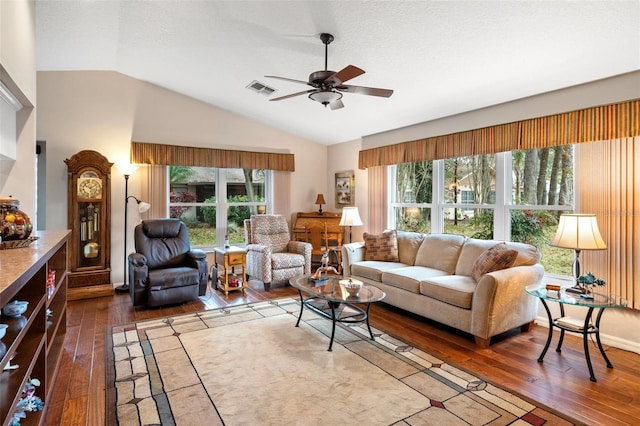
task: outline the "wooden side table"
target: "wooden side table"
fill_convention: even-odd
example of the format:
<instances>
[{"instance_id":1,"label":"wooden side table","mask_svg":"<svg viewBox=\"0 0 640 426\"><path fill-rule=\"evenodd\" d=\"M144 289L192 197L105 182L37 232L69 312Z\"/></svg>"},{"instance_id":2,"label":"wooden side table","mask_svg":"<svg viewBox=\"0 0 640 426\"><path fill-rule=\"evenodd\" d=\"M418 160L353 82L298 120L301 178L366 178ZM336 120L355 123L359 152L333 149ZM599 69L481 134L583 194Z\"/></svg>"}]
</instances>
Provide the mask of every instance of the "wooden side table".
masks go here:
<instances>
[{"instance_id":1,"label":"wooden side table","mask_svg":"<svg viewBox=\"0 0 640 426\"><path fill-rule=\"evenodd\" d=\"M215 262L218 268L217 288L224 291L227 296L229 291L238 290L246 291L246 250L233 246L226 249L222 248L215 248ZM234 285L235 273L235 268L241 268L242 272L237 282L237 285Z\"/></svg>"}]
</instances>

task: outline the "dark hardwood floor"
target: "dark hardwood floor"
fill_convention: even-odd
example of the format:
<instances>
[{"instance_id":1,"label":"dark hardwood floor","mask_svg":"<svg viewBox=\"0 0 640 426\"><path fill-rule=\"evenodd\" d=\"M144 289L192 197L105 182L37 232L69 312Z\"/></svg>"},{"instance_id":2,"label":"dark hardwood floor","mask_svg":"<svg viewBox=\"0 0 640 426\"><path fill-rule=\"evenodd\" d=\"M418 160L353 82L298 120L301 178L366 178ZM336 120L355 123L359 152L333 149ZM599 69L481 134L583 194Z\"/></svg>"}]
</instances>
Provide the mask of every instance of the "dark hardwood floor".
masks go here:
<instances>
[{"instance_id":1,"label":"dark hardwood floor","mask_svg":"<svg viewBox=\"0 0 640 426\"><path fill-rule=\"evenodd\" d=\"M498 385L565 413L584 423L596 425L640 424L640 355L610 347L604 347L615 369L607 369L595 345L590 347L597 383L590 382L582 347L582 340L574 335L567 335L561 354L555 352L556 336L543 364L536 361L544 345L548 331L547 327L535 326L532 331L522 333L518 331L494 339L488 349L477 349L472 337L381 303L371 307L371 322L373 326ZM245 296L237 291L225 296L222 292L209 290L207 296L186 304L158 309L132 309L128 294L68 302L68 325L63 354L52 397L47 402L45 425L105 425L105 327L160 317L297 295L297 291L287 285L273 285L269 292L265 292L260 285L250 286Z\"/></svg>"}]
</instances>

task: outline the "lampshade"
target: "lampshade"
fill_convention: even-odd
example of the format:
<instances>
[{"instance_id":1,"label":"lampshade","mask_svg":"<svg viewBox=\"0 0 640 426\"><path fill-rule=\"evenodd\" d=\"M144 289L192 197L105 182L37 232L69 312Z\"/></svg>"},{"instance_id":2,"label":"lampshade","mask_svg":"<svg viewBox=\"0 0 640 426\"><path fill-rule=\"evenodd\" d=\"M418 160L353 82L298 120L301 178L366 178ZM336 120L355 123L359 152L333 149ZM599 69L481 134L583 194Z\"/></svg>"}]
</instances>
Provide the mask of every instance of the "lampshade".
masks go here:
<instances>
[{"instance_id":1,"label":"lampshade","mask_svg":"<svg viewBox=\"0 0 640 426\"><path fill-rule=\"evenodd\" d=\"M324 198L323 194L318 194L316 199L315 204L322 204L320 205L326 204L326 202Z\"/></svg>"},{"instance_id":2,"label":"lampshade","mask_svg":"<svg viewBox=\"0 0 640 426\"><path fill-rule=\"evenodd\" d=\"M555 247L568 248L578 250L599 250L606 249L606 245L600 234L595 214L561 214L557 230L550 244Z\"/></svg>"},{"instance_id":3,"label":"lampshade","mask_svg":"<svg viewBox=\"0 0 640 426\"><path fill-rule=\"evenodd\" d=\"M339 225L340 226L362 226L363 223L359 215L358 207L344 207L342 213L341 219Z\"/></svg>"},{"instance_id":4,"label":"lampshade","mask_svg":"<svg viewBox=\"0 0 640 426\"><path fill-rule=\"evenodd\" d=\"M331 90L324 90L320 91L312 92L309 96L309 98L322 104L325 105L329 104L342 98L342 93Z\"/></svg>"},{"instance_id":5,"label":"lampshade","mask_svg":"<svg viewBox=\"0 0 640 426\"><path fill-rule=\"evenodd\" d=\"M139 166L137 165L126 163L120 163L122 164L117 164L116 166L122 175L126 176L130 176L132 174L137 170Z\"/></svg>"},{"instance_id":6,"label":"lampshade","mask_svg":"<svg viewBox=\"0 0 640 426\"><path fill-rule=\"evenodd\" d=\"M149 210L151 206L149 203L145 202L139 202L138 208L138 212L141 214Z\"/></svg>"}]
</instances>

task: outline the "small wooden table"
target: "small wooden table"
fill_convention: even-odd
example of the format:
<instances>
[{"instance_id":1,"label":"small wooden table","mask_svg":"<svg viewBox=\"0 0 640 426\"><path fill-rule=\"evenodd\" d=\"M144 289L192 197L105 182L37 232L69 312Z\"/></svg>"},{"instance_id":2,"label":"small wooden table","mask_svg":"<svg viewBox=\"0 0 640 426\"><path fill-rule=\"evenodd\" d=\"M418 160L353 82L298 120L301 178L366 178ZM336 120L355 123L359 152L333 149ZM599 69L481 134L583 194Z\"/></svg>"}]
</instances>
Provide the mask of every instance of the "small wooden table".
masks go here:
<instances>
[{"instance_id":1,"label":"small wooden table","mask_svg":"<svg viewBox=\"0 0 640 426\"><path fill-rule=\"evenodd\" d=\"M216 266L218 267L217 287L225 292L227 296L229 291L238 290L246 291L246 250L234 246L227 248L214 248ZM241 268L242 272L239 278L235 277L235 268Z\"/></svg>"}]
</instances>

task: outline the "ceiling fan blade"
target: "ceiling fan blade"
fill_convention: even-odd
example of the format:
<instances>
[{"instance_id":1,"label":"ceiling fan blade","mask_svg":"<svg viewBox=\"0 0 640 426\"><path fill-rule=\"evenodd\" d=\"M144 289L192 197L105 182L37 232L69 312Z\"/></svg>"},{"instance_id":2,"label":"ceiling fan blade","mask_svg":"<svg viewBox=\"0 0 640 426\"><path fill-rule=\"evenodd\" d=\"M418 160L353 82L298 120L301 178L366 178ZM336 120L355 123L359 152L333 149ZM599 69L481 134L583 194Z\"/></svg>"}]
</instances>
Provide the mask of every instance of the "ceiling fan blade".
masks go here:
<instances>
[{"instance_id":1,"label":"ceiling fan blade","mask_svg":"<svg viewBox=\"0 0 640 426\"><path fill-rule=\"evenodd\" d=\"M374 96L385 97L389 97L393 94L393 90L389 89L375 88L359 86L349 85L345 85L334 88L342 92L358 94Z\"/></svg>"},{"instance_id":2,"label":"ceiling fan blade","mask_svg":"<svg viewBox=\"0 0 640 426\"><path fill-rule=\"evenodd\" d=\"M335 110L343 108L344 106L343 102L339 99L329 104L329 106L331 110Z\"/></svg>"},{"instance_id":3,"label":"ceiling fan blade","mask_svg":"<svg viewBox=\"0 0 640 426\"><path fill-rule=\"evenodd\" d=\"M352 65L348 65L348 66L330 76L325 79L325 83L335 86L339 85L349 80L365 73L365 71L357 67Z\"/></svg>"},{"instance_id":4,"label":"ceiling fan blade","mask_svg":"<svg viewBox=\"0 0 640 426\"><path fill-rule=\"evenodd\" d=\"M308 83L310 82L305 81L288 78L284 77L274 76L268 76L268 75L264 77L271 78L287 81L297 83L308 85L312 85Z\"/></svg>"},{"instance_id":5,"label":"ceiling fan blade","mask_svg":"<svg viewBox=\"0 0 640 426\"><path fill-rule=\"evenodd\" d=\"M278 101L294 97L309 93L315 92L318 89L311 89L309 90L308 90L291 94L275 98L269 99L271 101Z\"/></svg>"}]
</instances>

